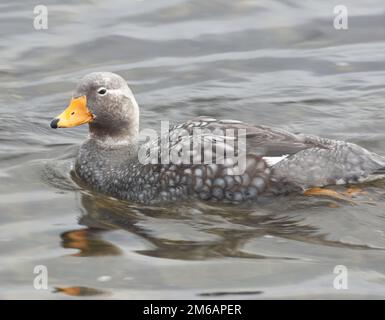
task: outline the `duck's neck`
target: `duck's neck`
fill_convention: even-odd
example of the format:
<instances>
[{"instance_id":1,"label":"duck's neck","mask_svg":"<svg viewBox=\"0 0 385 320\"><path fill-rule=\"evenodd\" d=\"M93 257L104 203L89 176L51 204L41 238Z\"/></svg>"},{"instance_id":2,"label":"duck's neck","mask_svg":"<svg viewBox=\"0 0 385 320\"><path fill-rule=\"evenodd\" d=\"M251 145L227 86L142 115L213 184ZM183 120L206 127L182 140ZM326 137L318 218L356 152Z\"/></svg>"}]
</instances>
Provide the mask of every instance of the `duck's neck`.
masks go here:
<instances>
[{"instance_id":1,"label":"duck's neck","mask_svg":"<svg viewBox=\"0 0 385 320\"><path fill-rule=\"evenodd\" d=\"M139 107L131 91L127 86L123 96L125 98L118 103L112 104L97 113L95 119L89 123L89 128L90 138L102 143L111 145L128 144L136 142L138 138L139 130Z\"/></svg>"},{"instance_id":2,"label":"duck's neck","mask_svg":"<svg viewBox=\"0 0 385 320\"><path fill-rule=\"evenodd\" d=\"M139 121L134 121L130 120L128 121L121 121L112 125L100 124L96 122L89 124L89 128L90 138L98 141L104 144L113 145L124 145L136 143L139 129Z\"/></svg>"}]
</instances>

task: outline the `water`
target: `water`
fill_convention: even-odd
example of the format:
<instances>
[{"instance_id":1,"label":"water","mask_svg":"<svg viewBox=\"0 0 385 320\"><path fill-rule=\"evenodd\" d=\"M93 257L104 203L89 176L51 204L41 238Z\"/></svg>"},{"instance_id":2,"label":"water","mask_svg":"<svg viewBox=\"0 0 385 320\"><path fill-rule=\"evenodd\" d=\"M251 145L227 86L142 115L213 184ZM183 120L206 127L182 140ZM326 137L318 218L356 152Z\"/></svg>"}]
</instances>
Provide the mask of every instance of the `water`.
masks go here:
<instances>
[{"instance_id":1,"label":"water","mask_svg":"<svg viewBox=\"0 0 385 320\"><path fill-rule=\"evenodd\" d=\"M49 11L48 30L34 30L33 25L33 9L40 1L6 1L0 5L0 298L66 299L71 298L297 298L385 298L384 250L385 246L385 185L383 181L363 186L364 191L349 201L293 195L253 205L219 205L204 203L185 203L167 207L150 207L126 203L95 194L78 186L70 179L69 170L79 145L86 137L87 127L53 131L48 122L65 107L79 78L92 71L110 71L119 73L128 80L141 107L141 126L160 128L159 120L178 121L201 115L236 119L355 142L380 154L385 154L384 102L385 92L385 3L381 0L363 1L345 1L349 14L349 29L340 31L333 29L333 1L251 1L146 0L74 1L45 1ZM35 265L48 267L48 290L36 290L33 286ZM345 265L348 271L348 290L333 289L335 265Z\"/></svg>"}]
</instances>

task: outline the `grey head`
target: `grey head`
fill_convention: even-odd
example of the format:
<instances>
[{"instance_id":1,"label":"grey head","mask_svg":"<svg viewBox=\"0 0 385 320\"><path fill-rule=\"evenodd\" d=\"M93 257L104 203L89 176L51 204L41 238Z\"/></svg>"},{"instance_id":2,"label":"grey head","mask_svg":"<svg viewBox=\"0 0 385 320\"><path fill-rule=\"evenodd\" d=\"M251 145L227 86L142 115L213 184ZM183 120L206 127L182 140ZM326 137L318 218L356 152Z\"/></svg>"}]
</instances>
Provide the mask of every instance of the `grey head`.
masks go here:
<instances>
[{"instance_id":1,"label":"grey head","mask_svg":"<svg viewBox=\"0 0 385 320\"><path fill-rule=\"evenodd\" d=\"M139 109L132 92L123 78L116 74L109 72L96 72L85 75L79 82L74 93L70 106L60 115L52 121L51 127L55 128L76 126L85 123L89 123L89 129L91 138L110 144L134 141L137 138L139 126Z\"/></svg>"}]
</instances>

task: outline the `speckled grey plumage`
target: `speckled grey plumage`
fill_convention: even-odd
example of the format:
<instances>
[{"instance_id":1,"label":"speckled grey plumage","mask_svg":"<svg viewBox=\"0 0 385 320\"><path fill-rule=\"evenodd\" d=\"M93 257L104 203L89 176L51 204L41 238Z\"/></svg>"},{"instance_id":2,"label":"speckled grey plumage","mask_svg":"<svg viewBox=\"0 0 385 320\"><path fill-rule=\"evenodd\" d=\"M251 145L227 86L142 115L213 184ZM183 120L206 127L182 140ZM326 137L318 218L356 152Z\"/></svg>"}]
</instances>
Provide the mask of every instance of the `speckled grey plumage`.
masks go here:
<instances>
[{"instance_id":1,"label":"speckled grey plumage","mask_svg":"<svg viewBox=\"0 0 385 320\"><path fill-rule=\"evenodd\" d=\"M226 169L232 164L171 164L167 165L157 164L140 164L137 156L138 146L137 140L139 117L139 111L135 99L126 83L120 76L110 73L94 73L84 77L76 89L75 96L86 94L91 112L97 117L90 125L90 138L82 145L75 163L75 171L78 177L93 189L120 199L148 203L159 201L175 201L195 197L204 200L227 201L235 202L255 199L264 194L276 194L308 189L310 187L361 182L365 180L381 177L385 166L385 158L354 144L307 135L293 134L284 130L258 125L250 125L238 121L218 120L206 117L197 118L176 126L170 130L171 137L179 128L186 129L191 135L194 128L223 129L245 130L247 145L247 166L243 175L233 176L227 174ZM111 89L111 93L103 98L95 96L94 90L101 86ZM287 157L270 167L264 157L275 157L284 155ZM220 140L218 136L211 135L207 137L226 147L226 143ZM176 142L171 148L179 147Z\"/></svg>"}]
</instances>

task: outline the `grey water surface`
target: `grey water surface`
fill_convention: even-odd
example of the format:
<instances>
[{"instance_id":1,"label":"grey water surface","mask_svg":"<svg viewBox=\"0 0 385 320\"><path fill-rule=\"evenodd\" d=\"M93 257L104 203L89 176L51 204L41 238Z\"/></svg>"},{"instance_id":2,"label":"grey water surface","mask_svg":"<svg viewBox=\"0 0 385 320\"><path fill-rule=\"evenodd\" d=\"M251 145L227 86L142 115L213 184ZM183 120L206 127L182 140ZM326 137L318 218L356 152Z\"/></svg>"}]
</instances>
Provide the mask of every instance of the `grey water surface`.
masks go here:
<instances>
[{"instance_id":1,"label":"grey water surface","mask_svg":"<svg viewBox=\"0 0 385 320\"><path fill-rule=\"evenodd\" d=\"M127 203L96 194L79 186L71 179L70 169L78 147L88 134L86 126L56 131L49 128L50 119L64 109L79 78L92 71L113 71L125 77L133 90L141 109L141 128L160 128L160 120L180 121L201 115L234 119L354 142L385 156L385 4L383 0L342 0L348 11L348 30L335 30L333 8L341 1L260 0L153 0L19 1L3 0L0 5L0 299L159 298L238 298L253 299L276 298L385 298L385 182L381 181L361 186L361 192L341 200L331 198L290 195L258 203L238 205L195 202L153 207ZM48 29L34 29L34 6L42 4L48 7ZM34 268L40 264L48 268L48 291L34 288ZM337 275L333 271L340 264L348 270L348 288L339 290L332 287Z\"/></svg>"}]
</instances>

